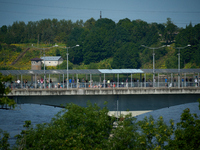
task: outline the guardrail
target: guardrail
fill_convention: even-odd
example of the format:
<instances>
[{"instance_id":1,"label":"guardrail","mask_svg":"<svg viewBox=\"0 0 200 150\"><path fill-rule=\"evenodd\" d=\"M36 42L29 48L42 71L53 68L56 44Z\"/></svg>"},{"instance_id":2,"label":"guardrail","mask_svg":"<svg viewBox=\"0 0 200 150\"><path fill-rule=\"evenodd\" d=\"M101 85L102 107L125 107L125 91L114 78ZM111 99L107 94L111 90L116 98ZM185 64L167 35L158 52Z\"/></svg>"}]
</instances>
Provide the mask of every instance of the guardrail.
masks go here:
<instances>
[{"instance_id":1,"label":"guardrail","mask_svg":"<svg viewBox=\"0 0 200 150\"><path fill-rule=\"evenodd\" d=\"M178 87L178 82L172 82L174 83L166 82L154 82L156 83L150 82L113 82L109 83L95 82L89 83L83 82L79 82L81 83L68 83L68 87L69 89L76 88L120 88L132 88L137 87L141 88L148 87L164 87L168 88L173 87ZM12 91L12 89L58 89L67 88L67 83L58 83L52 82L54 83L45 83L45 87L44 88L44 83L29 83L25 84L17 83L4 83L5 87L10 87ZM200 85L196 82L182 82L180 86L181 87L197 87Z\"/></svg>"}]
</instances>

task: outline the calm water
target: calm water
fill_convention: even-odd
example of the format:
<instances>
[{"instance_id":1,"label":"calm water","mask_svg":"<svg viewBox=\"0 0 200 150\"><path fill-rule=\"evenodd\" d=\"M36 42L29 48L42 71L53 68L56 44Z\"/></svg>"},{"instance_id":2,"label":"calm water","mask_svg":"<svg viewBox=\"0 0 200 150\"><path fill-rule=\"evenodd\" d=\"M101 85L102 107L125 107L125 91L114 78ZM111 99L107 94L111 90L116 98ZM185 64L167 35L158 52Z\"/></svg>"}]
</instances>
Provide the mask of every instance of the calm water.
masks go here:
<instances>
[{"instance_id":1,"label":"calm water","mask_svg":"<svg viewBox=\"0 0 200 150\"><path fill-rule=\"evenodd\" d=\"M10 134L11 138L9 140L10 144L13 145L14 145L16 139L14 139L14 136L18 134L24 129L23 126L25 121L27 120L31 120L31 124L34 125L43 123L47 123L51 121L51 118L53 118L55 114L61 110L62 108L55 107L42 105L32 104L20 104L22 105L18 105L14 110L4 110L0 109L0 128L5 131L6 131Z\"/></svg>"},{"instance_id":2,"label":"calm water","mask_svg":"<svg viewBox=\"0 0 200 150\"><path fill-rule=\"evenodd\" d=\"M62 108L55 107L42 105L32 104L21 104L23 105L18 105L16 109L14 110L1 110L0 108L0 128L6 131L10 134L11 138L9 141L11 145L14 145L15 141L14 136L20 133L23 129L24 121L29 120L31 120L33 126L34 125L42 123L47 123L51 121L51 118L53 118L55 114L61 110ZM189 108L191 112L191 113L195 113L199 116L200 115L200 111L198 105L200 104L197 102L195 103L191 103L174 106L157 110L137 116L137 120L142 120L145 116L149 117L151 115L155 118L153 119L157 119L160 117L158 116L163 116L164 121L169 125L170 118L174 120L175 124L180 121L180 117L184 109Z\"/></svg>"}]
</instances>

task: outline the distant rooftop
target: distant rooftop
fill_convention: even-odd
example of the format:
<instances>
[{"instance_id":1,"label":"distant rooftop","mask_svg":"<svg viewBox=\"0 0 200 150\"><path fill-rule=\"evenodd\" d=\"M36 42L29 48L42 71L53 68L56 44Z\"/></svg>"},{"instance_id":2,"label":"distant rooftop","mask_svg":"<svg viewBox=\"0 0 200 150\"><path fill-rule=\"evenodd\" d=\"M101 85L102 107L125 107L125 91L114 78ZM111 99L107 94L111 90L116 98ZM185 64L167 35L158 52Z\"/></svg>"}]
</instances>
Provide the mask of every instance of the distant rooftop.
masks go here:
<instances>
[{"instance_id":1,"label":"distant rooftop","mask_svg":"<svg viewBox=\"0 0 200 150\"><path fill-rule=\"evenodd\" d=\"M57 61L61 59L61 56L48 56L46 57L41 57L42 60L46 59L44 60L46 61Z\"/></svg>"},{"instance_id":2,"label":"distant rooftop","mask_svg":"<svg viewBox=\"0 0 200 150\"><path fill-rule=\"evenodd\" d=\"M31 61L42 61L42 59L38 58L32 58Z\"/></svg>"}]
</instances>

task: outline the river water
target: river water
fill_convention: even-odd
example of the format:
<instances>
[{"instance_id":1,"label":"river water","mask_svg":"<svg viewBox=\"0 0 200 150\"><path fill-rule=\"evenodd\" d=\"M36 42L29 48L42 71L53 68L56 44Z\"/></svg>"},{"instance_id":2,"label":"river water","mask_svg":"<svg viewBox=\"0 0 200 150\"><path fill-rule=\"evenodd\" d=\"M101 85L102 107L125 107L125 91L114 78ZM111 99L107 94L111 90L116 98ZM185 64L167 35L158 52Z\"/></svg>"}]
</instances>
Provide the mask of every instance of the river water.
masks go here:
<instances>
[{"instance_id":1,"label":"river water","mask_svg":"<svg viewBox=\"0 0 200 150\"><path fill-rule=\"evenodd\" d=\"M6 131L10 134L11 138L9 140L10 144L14 146L15 142L14 136L18 134L20 134L21 130L23 130L24 121L29 120L31 120L32 125L40 124L43 123L47 123L51 121L51 117L52 119L62 108L50 106L41 105L33 104L22 104L17 106L14 110L4 110L0 109L0 128L5 131ZM158 119L160 117L158 116L163 116L164 121L168 126L169 124L170 119L173 119L175 124L180 121L180 117L184 109L189 108L191 113L195 113L199 116L200 115L200 111L198 105L200 104L197 102L195 103L191 103L174 106L152 111L147 113L136 116L137 120L142 120L145 116L149 117L150 115L154 117L154 119Z\"/></svg>"},{"instance_id":2,"label":"river water","mask_svg":"<svg viewBox=\"0 0 200 150\"><path fill-rule=\"evenodd\" d=\"M0 109L0 127L3 131L7 131L10 135L9 143L13 146L16 140L14 137L15 135L20 134L23 129L24 122L27 120L31 120L31 123L33 126L37 124L46 123L50 122L51 120L62 108L49 106L33 104L20 104L22 105L17 105L17 107L13 110L6 110Z\"/></svg>"}]
</instances>

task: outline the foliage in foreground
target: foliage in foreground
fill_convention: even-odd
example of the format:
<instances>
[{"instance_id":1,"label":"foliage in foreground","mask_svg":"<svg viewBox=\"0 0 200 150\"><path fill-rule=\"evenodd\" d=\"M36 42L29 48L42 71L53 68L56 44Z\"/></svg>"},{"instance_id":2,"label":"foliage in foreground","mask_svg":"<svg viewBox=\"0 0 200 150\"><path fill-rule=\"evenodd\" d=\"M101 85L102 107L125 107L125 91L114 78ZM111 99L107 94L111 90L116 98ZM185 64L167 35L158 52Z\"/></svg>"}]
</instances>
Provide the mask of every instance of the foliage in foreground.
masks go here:
<instances>
[{"instance_id":1,"label":"foliage in foreground","mask_svg":"<svg viewBox=\"0 0 200 150\"><path fill-rule=\"evenodd\" d=\"M170 124L169 126L164 123L163 117L159 117L156 121L151 115L149 118L145 117L142 121L138 121L130 115L122 116L121 117L120 121L115 120L116 129L113 126L114 117L109 117L107 107L101 108L88 102L88 107L81 107L74 104L70 104L64 109L56 115L56 117L52 119L51 123L45 124L38 124L34 129L31 125L31 121L26 121L24 126L26 129L21 132L21 134L17 135L17 145L13 149L85 149L107 149L111 150L122 149L154 149L158 150L163 149L175 149L179 150L188 149L200 149L200 118L195 114L191 114L189 109L185 109L182 114L179 122L175 128L173 120L170 120ZM4 138L0 139L0 147L4 146L4 149L10 147L6 140L9 135Z\"/></svg>"},{"instance_id":2,"label":"foliage in foreground","mask_svg":"<svg viewBox=\"0 0 200 150\"><path fill-rule=\"evenodd\" d=\"M0 106L3 108L4 105L11 107L12 107L14 108L16 104L14 100L10 99L6 96L10 91L10 88L9 87L5 87L5 83L7 82L11 82L12 79L11 76L3 76L0 72Z\"/></svg>"},{"instance_id":3,"label":"foliage in foreground","mask_svg":"<svg viewBox=\"0 0 200 150\"><path fill-rule=\"evenodd\" d=\"M94 106L90 103L88 103L88 107L81 107L74 104L68 104L66 108L62 111L56 115L56 117L52 119L51 123L47 124L38 124L34 130L32 127L27 128L27 130L22 131L21 135L16 136L18 137L17 144L19 148L24 149L74 149L72 148L79 149L96 149L94 148L100 149L105 147L109 137L109 133L111 132L112 126L112 119L107 115L109 110L105 107L102 109L95 104ZM30 125L26 125L27 127Z\"/></svg>"},{"instance_id":4,"label":"foliage in foreground","mask_svg":"<svg viewBox=\"0 0 200 150\"><path fill-rule=\"evenodd\" d=\"M10 144L8 143L9 133L5 132L7 131L2 131L0 128L0 150L9 150L9 148Z\"/></svg>"}]
</instances>

